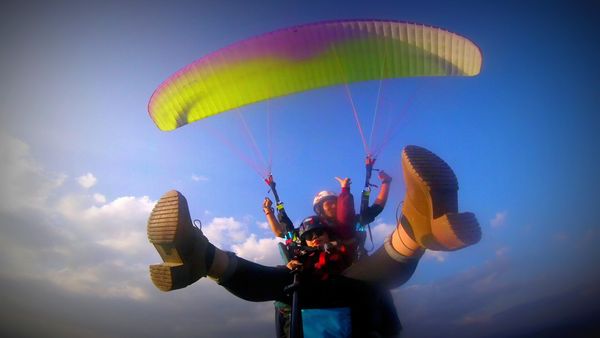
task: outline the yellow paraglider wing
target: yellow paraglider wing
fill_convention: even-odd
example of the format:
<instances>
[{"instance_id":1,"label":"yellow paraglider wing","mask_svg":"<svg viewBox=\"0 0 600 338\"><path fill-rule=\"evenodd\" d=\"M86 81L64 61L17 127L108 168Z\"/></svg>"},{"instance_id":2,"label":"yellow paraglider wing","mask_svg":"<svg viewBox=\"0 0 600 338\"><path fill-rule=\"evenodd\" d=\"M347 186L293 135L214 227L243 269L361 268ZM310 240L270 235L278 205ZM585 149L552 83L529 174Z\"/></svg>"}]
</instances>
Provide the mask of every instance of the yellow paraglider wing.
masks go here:
<instances>
[{"instance_id":1,"label":"yellow paraglider wing","mask_svg":"<svg viewBox=\"0 0 600 338\"><path fill-rule=\"evenodd\" d=\"M280 30L242 41L208 55L183 68L160 85L151 98L148 107L150 115L158 127L163 130L172 130L194 121L249 104L272 98L327 86L378 79L424 76L474 76L480 72L482 57L479 48L470 40L442 29L417 24L393 21L360 20L356 21L334 21L298 26Z\"/></svg>"}]
</instances>

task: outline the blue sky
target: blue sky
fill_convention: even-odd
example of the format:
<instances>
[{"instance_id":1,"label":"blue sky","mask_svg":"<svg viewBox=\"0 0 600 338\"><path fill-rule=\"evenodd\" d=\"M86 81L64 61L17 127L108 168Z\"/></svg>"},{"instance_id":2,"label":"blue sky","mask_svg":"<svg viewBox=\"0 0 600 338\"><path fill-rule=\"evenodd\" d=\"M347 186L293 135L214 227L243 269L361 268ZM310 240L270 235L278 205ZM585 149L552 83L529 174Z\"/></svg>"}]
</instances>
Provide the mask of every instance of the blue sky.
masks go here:
<instances>
[{"instance_id":1,"label":"blue sky","mask_svg":"<svg viewBox=\"0 0 600 338\"><path fill-rule=\"evenodd\" d=\"M388 1L372 2L262 1L250 10L245 2L140 1L89 3L58 1L25 3L5 1L0 6L0 74L0 181L2 185L0 213L0 288L6 306L0 313L3 335L116 337L121 336L181 336L232 337L244 332L257 337L272 335L272 304L240 301L208 279L175 293L159 294L148 278L147 267L160 259L145 237L145 222L154 203L166 190L177 189L186 194L194 217L202 220L210 240L247 258L266 264L279 264L273 236L264 228L261 204L268 190L258 175L210 130L217 129L246 155L256 159L240 131L242 115L265 156L272 144L272 162L280 193L293 220L310 214L312 197L320 190L337 188L334 176L352 177L356 194L364 175L362 146L343 87L327 88L261 103L167 132L158 131L145 110L153 90L172 73L202 56L240 40L284 27L324 20L356 18L395 19L442 27L470 38L481 47L484 62L478 77L383 81L382 112L392 113L413 102L401 115L397 133L378 158L377 165L395 177L388 206L374 225L377 246L394 226L395 210L404 193L399 160L402 147L412 143L429 148L450 163L460 180L460 210L476 212L484 237L478 245L453 253L427 253L412 279L394 292L397 308L410 337L433 337L442 332L460 336L516 336L550 328L581 327L600 306L598 261L600 233L595 215L598 187L598 144L600 70L596 63L600 42L596 35L599 6L591 2L431 2ZM379 83L350 85L364 126L369 129ZM272 138L267 137L269 118L272 123ZM31 317L41 324L33 328Z\"/></svg>"}]
</instances>

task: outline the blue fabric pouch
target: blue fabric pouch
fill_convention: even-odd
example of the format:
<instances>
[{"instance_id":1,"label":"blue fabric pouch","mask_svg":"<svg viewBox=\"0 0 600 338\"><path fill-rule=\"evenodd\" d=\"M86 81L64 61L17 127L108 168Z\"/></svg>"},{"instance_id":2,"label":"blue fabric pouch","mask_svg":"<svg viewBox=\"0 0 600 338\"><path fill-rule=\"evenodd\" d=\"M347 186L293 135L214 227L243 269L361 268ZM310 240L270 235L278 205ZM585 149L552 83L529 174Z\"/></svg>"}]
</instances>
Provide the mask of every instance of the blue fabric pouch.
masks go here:
<instances>
[{"instance_id":1,"label":"blue fabric pouch","mask_svg":"<svg viewBox=\"0 0 600 338\"><path fill-rule=\"evenodd\" d=\"M302 309L302 319L304 338L326 338L351 337L352 332L351 327L351 312L350 308L328 308L324 309Z\"/></svg>"}]
</instances>

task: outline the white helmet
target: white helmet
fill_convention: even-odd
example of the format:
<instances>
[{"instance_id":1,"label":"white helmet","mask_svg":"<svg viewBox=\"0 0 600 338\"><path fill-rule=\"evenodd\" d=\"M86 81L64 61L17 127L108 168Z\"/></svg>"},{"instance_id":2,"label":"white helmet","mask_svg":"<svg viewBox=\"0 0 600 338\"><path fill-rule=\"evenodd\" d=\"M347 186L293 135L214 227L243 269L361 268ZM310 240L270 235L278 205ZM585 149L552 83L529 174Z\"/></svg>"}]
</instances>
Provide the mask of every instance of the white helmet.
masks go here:
<instances>
[{"instance_id":1,"label":"white helmet","mask_svg":"<svg viewBox=\"0 0 600 338\"><path fill-rule=\"evenodd\" d=\"M325 200L330 199L337 198L337 194L335 192L329 191L320 191L315 197L313 201L313 210L318 214L320 214L321 205Z\"/></svg>"}]
</instances>

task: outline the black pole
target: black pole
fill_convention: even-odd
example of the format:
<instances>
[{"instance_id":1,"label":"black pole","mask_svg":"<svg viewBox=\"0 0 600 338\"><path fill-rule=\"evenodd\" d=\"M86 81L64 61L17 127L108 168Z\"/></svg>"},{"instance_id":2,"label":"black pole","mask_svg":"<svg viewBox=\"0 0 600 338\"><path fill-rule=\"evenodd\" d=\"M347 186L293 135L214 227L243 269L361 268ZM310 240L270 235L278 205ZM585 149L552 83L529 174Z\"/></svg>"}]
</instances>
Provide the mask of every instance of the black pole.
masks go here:
<instances>
[{"instance_id":1,"label":"black pole","mask_svg":"<svg viewBox=\"0 0 600 338\"><path fill-rule=\"evenodd\" d=\"M281 202L278 193L276 189L276 184L272 175L273 174L269 174L269 176L264 180L266 184L270 187L275 199L277 212L277 217L279 222L285 224L285 231L288 233L292 233L294 229L293 223L287 214L285 210L283 202Z\"/></svg>"},{"instance_id":2,"label":"black pole","mask_svg":"<svg viewBox=\"0 0 600 338\"><path fill-rule=\"evenodd\" d=\"M299 304L300 299L301 275L302 271L299 267L291 271L294 274L293 283L284 288L284 292L288 293L292 291L292 297L290 331L290 338L303 338L302 321L300 303ZM303 246L297 246L297 254L295 259L302 261L306 254L312 251L318 251L318 248L310 248Z\"/></svg>"},{"instance_id":3,"label":"black pole","mask_svg":"<svg viewBox=\"0 0 600 338\"><path fill-rule=\"evenodd\" d=\"M371 186L373 186L370 181L372 175L373 167L375 160L368 154L365 163L366 161L366 171L365 182L363 190L361 196L361 202L359 216L359 220L360 224L364 226L366 222L364 218L369 204L370 195L371 191Z\"/></svg>"},{"instance_id":4,"label":"black pole","mask_svg":"<svg viewBox=\"0 0 600 338\"><path fill-rule=\"evenodd\" d=\"M300 272L295 270L294 275L294 281L291 286L293 289L292 300L291 317L290 334L291 338L302 338L301 323L301 310L299 304L299 279Z\"/></svg>"}]
</instances>

